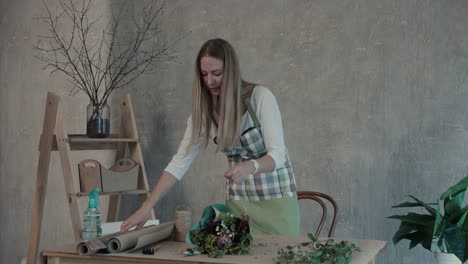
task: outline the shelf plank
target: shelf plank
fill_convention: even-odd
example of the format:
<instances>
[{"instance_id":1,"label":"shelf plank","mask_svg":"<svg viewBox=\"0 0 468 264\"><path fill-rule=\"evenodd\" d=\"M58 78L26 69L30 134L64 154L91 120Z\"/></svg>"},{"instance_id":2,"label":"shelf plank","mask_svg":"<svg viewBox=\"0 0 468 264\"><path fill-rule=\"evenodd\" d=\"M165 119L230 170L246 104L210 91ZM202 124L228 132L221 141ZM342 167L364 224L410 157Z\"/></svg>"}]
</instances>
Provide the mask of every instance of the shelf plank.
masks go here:
<instances>
[{"instance_id":1,"label":"shelf plank","mask_svg":"<svg viewBox=\"0 0 468 264\"><path fill-rule=\"evenodd\" d=\"M99 192L99 195L118 195L135 194L146 194L151 192L148 190L129 190L127 191L109 192ZM79 197L87 196L90 194L85 192L84 192L83 192L76 193L76 196Z\"/></svg>"},{"instance_id":2,"label":"shelf plank","mask_svg":"<svg viewBox=\"0 0 468 264\"><path fill-rule=\"evenodd\" d=\"M110 135L110 137L104 138L90 138L85 135L79 134L69 134L68 137L69 142L94 142L98 143L109 142L139 142L139 138L121 138L117 135Z\"/></svg>"},{"instance_id":3,"label":"shelf plank","mask_svg":"<svg viewBox=\"0 0 468 264\"><path fill-rule=\"evenodd\" d=\"M107 138L90 138L85 135L79 134L68 134L64 141L70 144L70 150L113 150L117 149L119 143L137 143L140 141L139 138L122 138L117 135L112 135ZM54 151L58 150L57 138L54 134L52 149Z\"/></svg>"}]
</instances>

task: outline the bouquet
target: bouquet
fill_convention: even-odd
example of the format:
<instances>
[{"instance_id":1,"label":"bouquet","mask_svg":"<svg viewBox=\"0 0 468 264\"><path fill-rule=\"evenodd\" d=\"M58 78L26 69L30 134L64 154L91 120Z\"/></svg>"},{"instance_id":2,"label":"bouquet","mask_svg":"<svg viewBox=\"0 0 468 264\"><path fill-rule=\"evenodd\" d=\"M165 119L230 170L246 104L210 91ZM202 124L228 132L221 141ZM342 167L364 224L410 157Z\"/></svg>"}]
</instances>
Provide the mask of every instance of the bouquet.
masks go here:
<instances>
[{"instance_id":1,"label":"bouquet","mask_svg":"<svg viewBox=\"0 0 468 264\"><path fill-rule=\"evenodd\" d=\"M226 254L236 255L247 254L251 246L252 238L249 226L249 217L244 213L240 218L235 216L233 212L226 206L222 204L215 204L209 206L204 209L202 217L199 223L195 225L187 235L187 242L195 245L197 250L208 255L210 257L221 257Z\"/></svg>"}]
</instances>

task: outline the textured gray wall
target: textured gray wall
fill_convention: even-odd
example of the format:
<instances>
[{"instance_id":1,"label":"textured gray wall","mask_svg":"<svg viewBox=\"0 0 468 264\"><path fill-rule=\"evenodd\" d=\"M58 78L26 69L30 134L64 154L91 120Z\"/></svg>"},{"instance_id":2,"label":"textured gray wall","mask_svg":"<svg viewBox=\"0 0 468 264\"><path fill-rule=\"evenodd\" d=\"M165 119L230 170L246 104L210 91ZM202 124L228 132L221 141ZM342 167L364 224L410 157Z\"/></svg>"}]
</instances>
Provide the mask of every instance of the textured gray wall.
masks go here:
<instances>
[{"instance_id":1,"label":"textured gray wall","mask_svg":"<svg viewBox=\"0 0 468 264\"><path fill-rule=\"evenodd\" d=\"M268 86L277 97L283 115L285 138L301 190L314 190L328 193L337 199L340 207L340 217L335 236L390 241L398 224L385 218L392 213L391 206L404 200L406 194L413 194L424 200L434 201L441 192L460 179L467 170L468 144L468 120L465 116L468 99L468 1L390 0L373 1L357 0L310 1L306 0L184 1L167 1L165 16L162 22L168 40L173 40L191 31L175 48L179 56L178 62L163 64L156 74L142 77L131 90L150 183L154 184L175 151L183 134L190 109L194 59L198 48L207 39L220 36L231 42L238 52L245 79ZM17 1L0 1L0 168L1 224L0 263L13 263L26 254L34 184L38 157L37 146L41 129L46 92L50 90L65 95L69 91L62 77L49 78L33 55L31 47L44 27L34 22L33 17L43 14L40 1ZM157 215L163 221L173 218L175 206L191 206L197 219L206 204L223 201L223 173L227 165L221 154L216 154L210 146L195 162L188 174L157 207ZM41 249L57 246L71 239L70 223L58 158L54 153L46 203ZM395 247L390 244L385 252L378 256L377 263L429 263L433 261L431 254L419 247L411 251L407 250L407 242ZM80 113L69 111L69 126L81 130ZM128 198L124 204L123 218L138 206L138 202ZM86 98L75 96L75 107L86 103ZM107 11L106 2L101 2L95 10Z\"/></svg>"}]
</instances>

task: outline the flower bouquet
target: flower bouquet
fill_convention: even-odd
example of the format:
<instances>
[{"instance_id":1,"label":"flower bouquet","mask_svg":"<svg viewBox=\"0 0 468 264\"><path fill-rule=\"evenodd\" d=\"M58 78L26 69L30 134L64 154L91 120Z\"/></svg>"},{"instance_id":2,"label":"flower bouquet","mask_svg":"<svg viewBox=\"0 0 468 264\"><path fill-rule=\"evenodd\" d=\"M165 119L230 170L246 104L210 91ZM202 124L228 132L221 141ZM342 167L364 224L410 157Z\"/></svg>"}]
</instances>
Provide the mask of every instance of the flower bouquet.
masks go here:
<instances>
[{"instance_id":1,"label":"flower bouquet","mask_svg":"<svg viewBox=\"0 0 468 264\"><path fill-rule=\"evenodd\" d=\"M198 224L194 225L188 234L186 239L188 243L195 245L197 250L208 255L210 257L221 257L226 254L236 255L247 254L251 246L252 238L249 226L249 217L245 214L240 217L236 217L232 211L225 204L214 204L205 208L203 212L202 217Z\"/></svg>"}]
</instances>

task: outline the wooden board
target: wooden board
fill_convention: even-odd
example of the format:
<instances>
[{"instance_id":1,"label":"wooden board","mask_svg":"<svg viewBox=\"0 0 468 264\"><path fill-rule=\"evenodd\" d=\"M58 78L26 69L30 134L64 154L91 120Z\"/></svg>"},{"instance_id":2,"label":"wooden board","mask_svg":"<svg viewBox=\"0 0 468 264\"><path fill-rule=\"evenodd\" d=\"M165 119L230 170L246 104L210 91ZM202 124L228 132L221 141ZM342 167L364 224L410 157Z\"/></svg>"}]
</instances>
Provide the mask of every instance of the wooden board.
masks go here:
<instances>
[{"instance_id":1,"label":"wooden board","mask_svg":"<svg viewBox=\"0 0 468 264\"><path fill-rule=\"evenodd\" d=\"M159 243L160 247L155 253L155 255L143 255L140 251L128 254L100 254L92 256L81 256L75 253L76 245L72 244L60 249L43 251L43 255L48 257L49 261L59 261L51 263L164 263L168 264L181 263L194 263L243 264L247 263L254 264L269 264L274 263L274 259L277 255L277 250L288 245L296 245L302 242L311 241L306 237L295 237L273 236L262 235L254 237L254 243L250 253L248 255L234 256L229 255L222 258L210 258L205 255L201 255L189 257L185 257L180 253L189 248L193 248L193 246L184 242L166 241ZM351 264L373 263L375 257L386 245L386 241L370 240L357 240L362 252L354 252ZM338 241L350 239L335 239Z\"/></svg>"}]
</instances>

